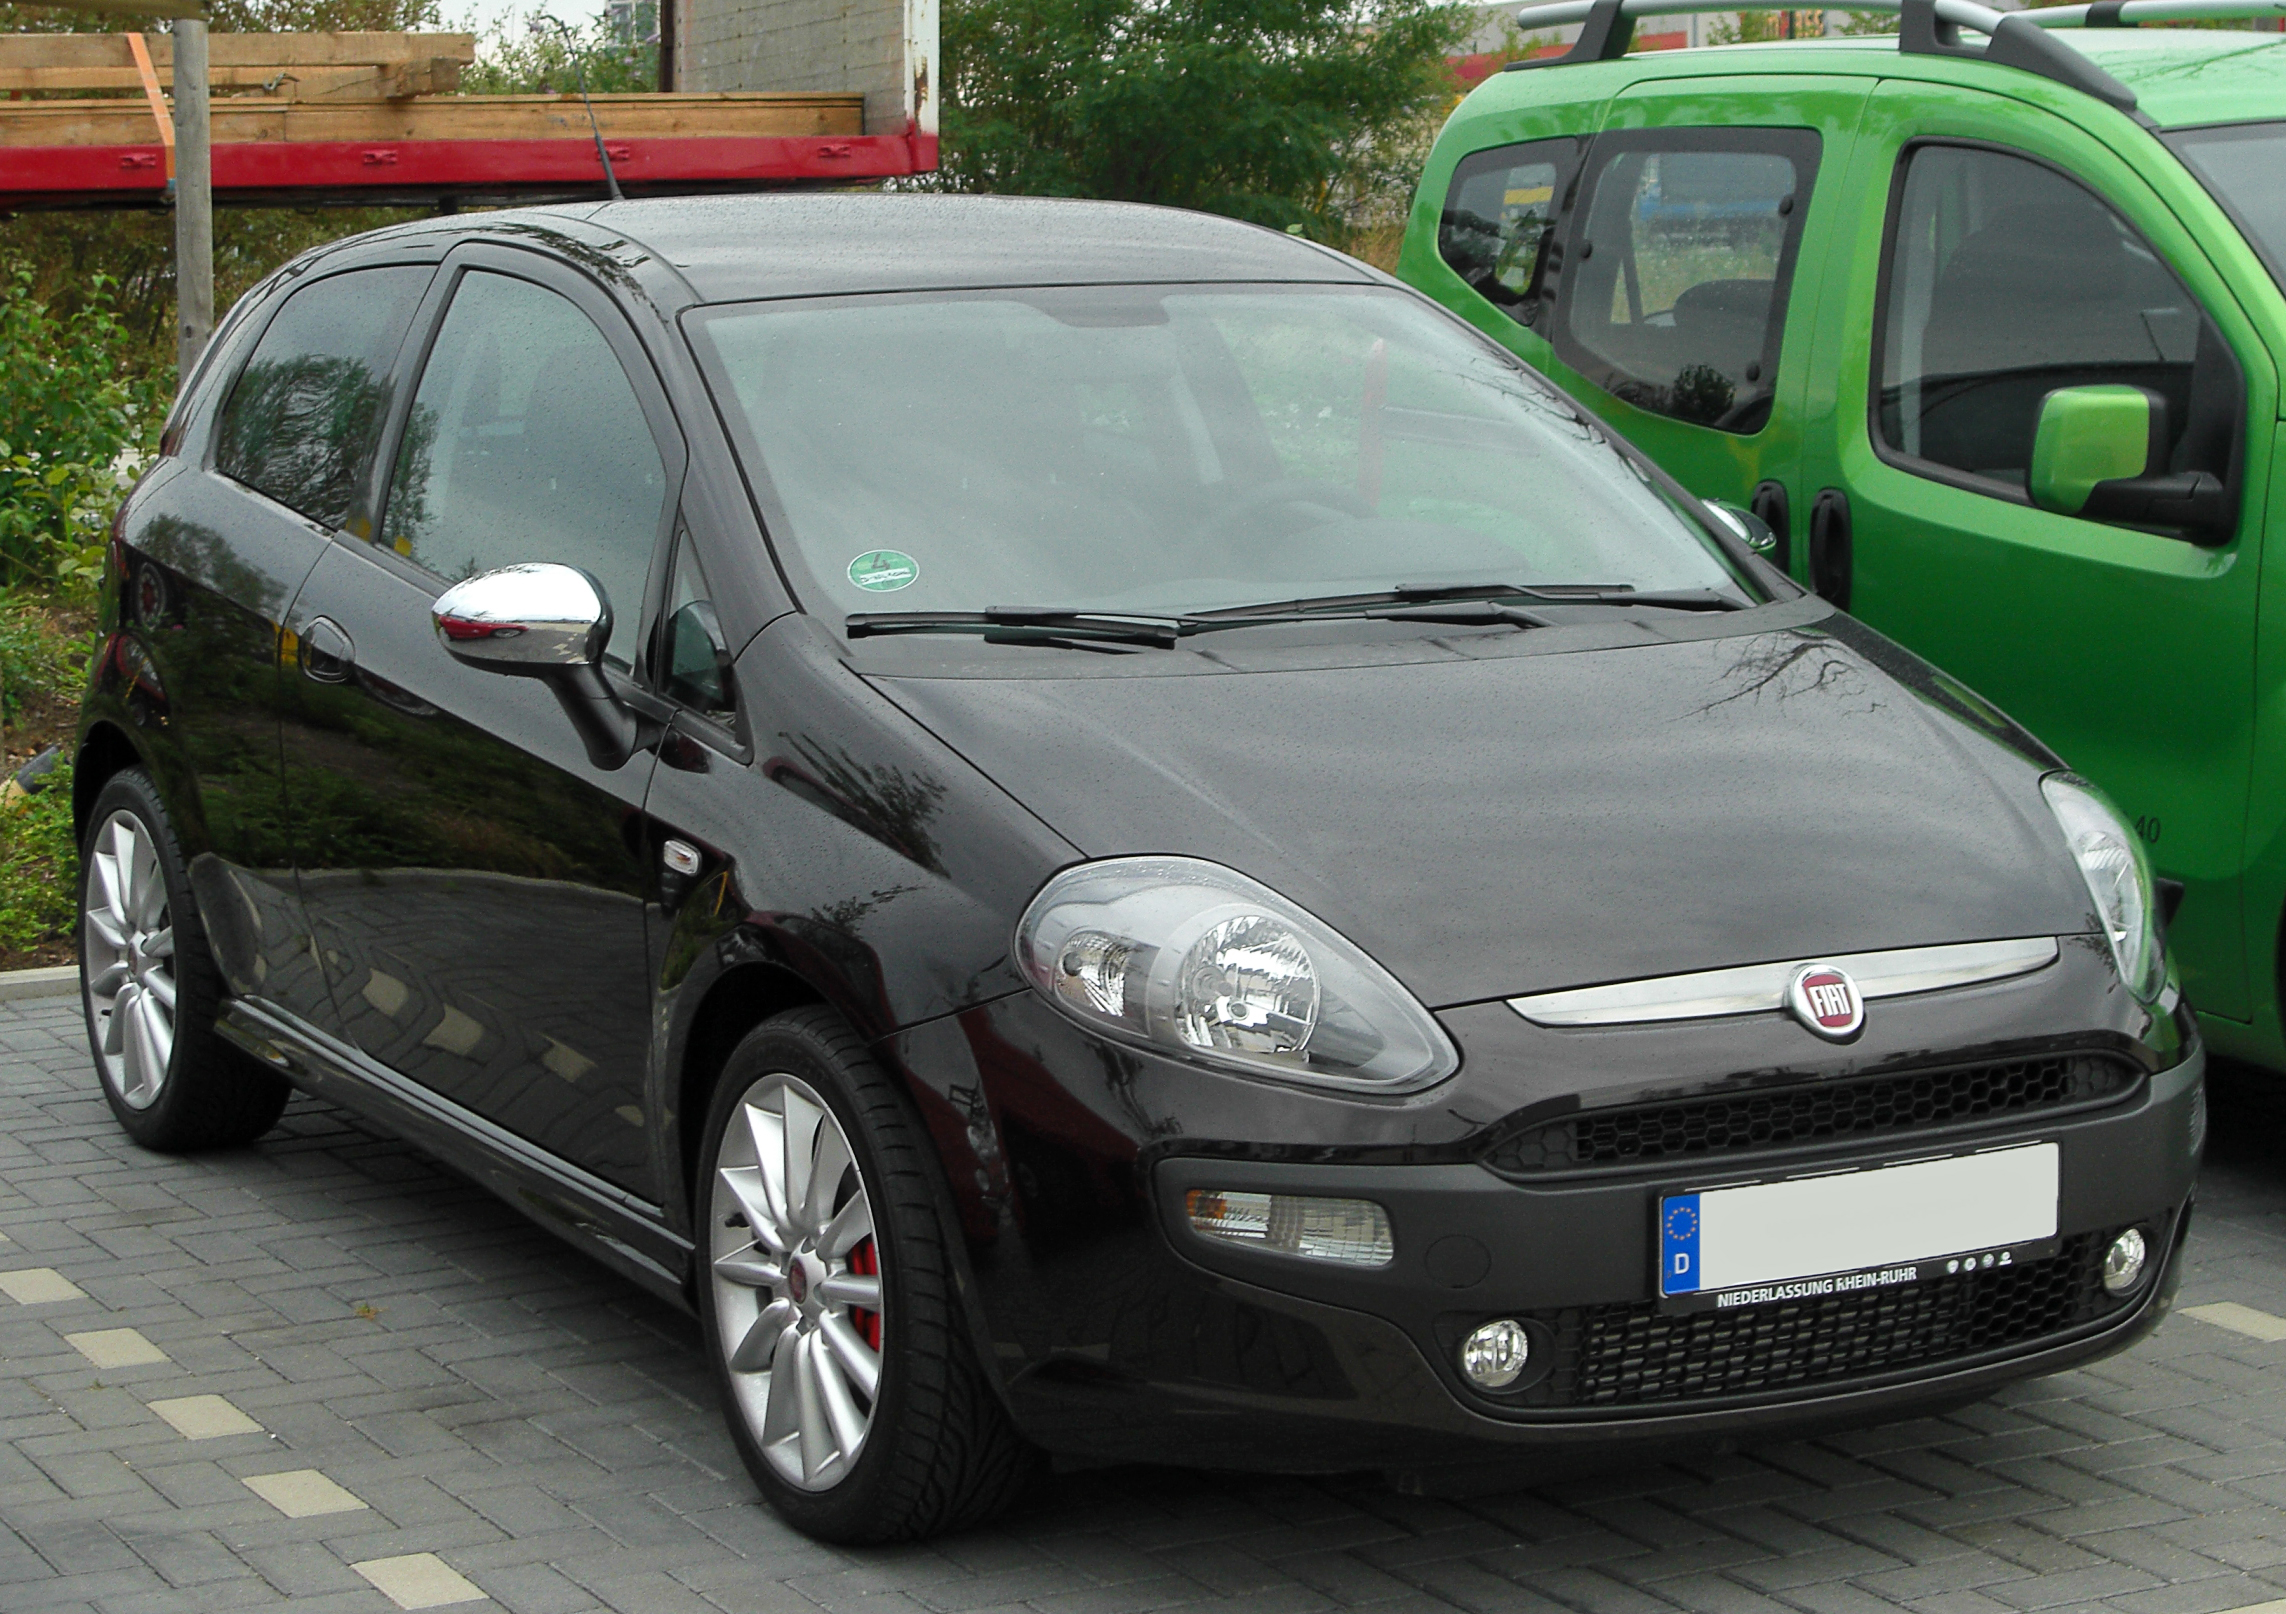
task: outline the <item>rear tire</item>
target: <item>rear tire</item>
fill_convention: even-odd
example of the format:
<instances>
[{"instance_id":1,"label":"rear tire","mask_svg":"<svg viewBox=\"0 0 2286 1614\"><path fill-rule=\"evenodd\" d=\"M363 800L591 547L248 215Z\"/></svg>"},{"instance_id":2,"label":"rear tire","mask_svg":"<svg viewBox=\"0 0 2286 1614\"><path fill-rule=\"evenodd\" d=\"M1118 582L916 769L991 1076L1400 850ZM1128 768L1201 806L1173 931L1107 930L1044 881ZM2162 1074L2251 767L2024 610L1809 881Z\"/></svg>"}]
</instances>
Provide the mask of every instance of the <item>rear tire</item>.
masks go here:
<instances>
[{"instance_id":1,"label":"rear tire","mask_svg":"<svg viewBox=\"0 0 2286 1614\"><path fill-rule=\"evenodd\" d=\"M955 1288L953 1254L934 1190L935 1162L901 1095L838 1015L816 1008L793 1011L760 1025L734 1048L714 1092L694 1186L702 1330L734 1441L761 1491L785 1520L813 1538L851 1544L913 1539L979 1523L1005 1509L1028 1481L1033 1463L976 1360Z\"/></svg>"},{"instance_id":2,"label":"rear tire","mask_svg":"<svg viewBox=\"0 0 2286 1614\"><path fill-rule=\"evenodd\" d=\"M214 1024L225 999L222 980L198 918L179 839L151 778L140 769L126 769L105 782L91 810L81 858L78 935L84 1007L93 1055L105 1097L123 1130L136 1142L155 1151L182 1152L242 1145L271 1129L290 1095L288 1083L218 1036Z\"/></svg>"}]
</instances>

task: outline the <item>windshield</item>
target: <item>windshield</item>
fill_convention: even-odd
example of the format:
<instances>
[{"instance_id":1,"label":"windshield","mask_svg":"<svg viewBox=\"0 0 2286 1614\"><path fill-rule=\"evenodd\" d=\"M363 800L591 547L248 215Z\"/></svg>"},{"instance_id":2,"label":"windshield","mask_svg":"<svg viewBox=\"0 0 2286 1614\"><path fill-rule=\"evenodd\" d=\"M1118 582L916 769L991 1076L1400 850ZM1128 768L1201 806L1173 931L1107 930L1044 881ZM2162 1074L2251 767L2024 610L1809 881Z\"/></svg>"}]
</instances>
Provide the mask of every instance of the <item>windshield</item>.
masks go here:
<instances>
[{"instance_id":1,"label":"windshield","mask_svg":"<svg viewBox=\"0 0 2286 1614\"><path fill-rule=\"evenodd\" d=\"M694 318L696 343L749 470L778 550L811 608L834 613L1039 606L1184 613L1405 586L1591 584L1650 590L1726 589L1751 600L1699 527L1558 394L1405 293L1378 288L1155 286L853 297L717 307Z\"/></svg>"},{"instance_id":2,"label":"windshield","mask_svg":"<svg viewBox=\"0 0 2286 1614\"><path fill-rule=\"evenodd\" d=\"M2279 177L2286 164L2286 122L2265 122L2180 131L2164 138L2238 225L2282 289L2286 289L2286 186Z\"/></svg>"}]
</instances>

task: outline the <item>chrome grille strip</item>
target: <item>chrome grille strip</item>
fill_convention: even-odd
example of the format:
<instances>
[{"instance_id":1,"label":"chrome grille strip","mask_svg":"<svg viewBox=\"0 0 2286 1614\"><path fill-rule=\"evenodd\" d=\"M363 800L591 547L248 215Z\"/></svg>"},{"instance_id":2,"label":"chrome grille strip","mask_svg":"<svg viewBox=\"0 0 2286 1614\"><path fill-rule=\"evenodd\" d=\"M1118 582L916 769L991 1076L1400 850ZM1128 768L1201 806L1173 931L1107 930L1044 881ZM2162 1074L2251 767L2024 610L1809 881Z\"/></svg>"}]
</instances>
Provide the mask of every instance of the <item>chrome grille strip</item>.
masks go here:
<instances>
[{"instance_id":1,"label":"chrome grille strip","mask_svg":"<svg viewBox=\"0 0 2286 1614\"><path fill-rule=\"evenodd\" d=\"M1779 1010L1793 972L1808 963L1831 964L1850 975L1864 999L1886 998L1993 981L2030 973L2053 963L2060 951L2054 937L2027 938L1817 957L1652 978L1508 999L1509 1006L1532 1023L1553 1027L1620 1025L1739 1015Z\"/></svg>"}]
</instances>

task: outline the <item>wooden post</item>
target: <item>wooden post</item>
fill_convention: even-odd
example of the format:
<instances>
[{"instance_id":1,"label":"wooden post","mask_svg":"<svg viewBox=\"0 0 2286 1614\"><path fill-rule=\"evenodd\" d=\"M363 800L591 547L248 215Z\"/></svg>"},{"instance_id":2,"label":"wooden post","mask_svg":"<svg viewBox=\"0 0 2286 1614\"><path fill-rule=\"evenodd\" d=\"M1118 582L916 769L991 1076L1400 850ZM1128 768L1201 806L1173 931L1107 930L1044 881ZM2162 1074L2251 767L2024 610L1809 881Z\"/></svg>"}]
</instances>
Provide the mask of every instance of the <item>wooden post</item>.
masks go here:
<instances>
[{"instance_id":1,"label":"wooden post","mask_svg":"<svg viewBox=\"0 0 2286 1614\"><path fill-rule=\"evenodd\" d=\"M185 18L174 21L172 33L176 176L175 187L176 283L178 306L178 388L187 382L215 326L208 35L206 21Z\"/></svg>"}]
</instances>

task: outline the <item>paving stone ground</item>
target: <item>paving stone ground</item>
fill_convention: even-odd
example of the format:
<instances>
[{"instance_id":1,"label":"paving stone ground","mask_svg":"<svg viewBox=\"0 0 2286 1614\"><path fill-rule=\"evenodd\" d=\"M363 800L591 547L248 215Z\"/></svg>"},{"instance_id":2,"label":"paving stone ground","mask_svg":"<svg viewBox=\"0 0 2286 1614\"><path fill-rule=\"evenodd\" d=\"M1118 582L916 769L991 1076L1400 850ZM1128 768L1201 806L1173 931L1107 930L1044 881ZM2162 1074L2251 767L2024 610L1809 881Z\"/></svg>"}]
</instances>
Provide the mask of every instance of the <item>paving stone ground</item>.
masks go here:
<instances>
[{"instance_id":1,"label":"paving stone ground","mask_svg":"<svg viewBox=\"0 0 2286 1614\"><path fill-rule=\"evenodd\" d=\"M2286 1601L2286 1110L2220 1094L2181 1307L2220 1306L2237 1329L2178 1312L2149 1343L2093 1368L2019 1386L1957 1414L1739 1453L1545 1481L1535 1490L1457 1502L1398 1496L1369 1479L1307 1482L1131 1468L1057 1477L998 1527L895 1551L838 1551L799 1538L756 1501L712 1407L692 1325L420 1155L304 1098L257 1148L187 1160L144 1154L117 1133L96 1090L72 998L0 1004L0 1614L218 1614L290 1603L298 1614L382 1614L410 1606L639 1614L1137 1614L1173 1608L1299 1614L1338 1609L1839 1614L1892 1606L1952 1614L2076 1608L2207 1614Z\"/></svg>"}]
</instances>

